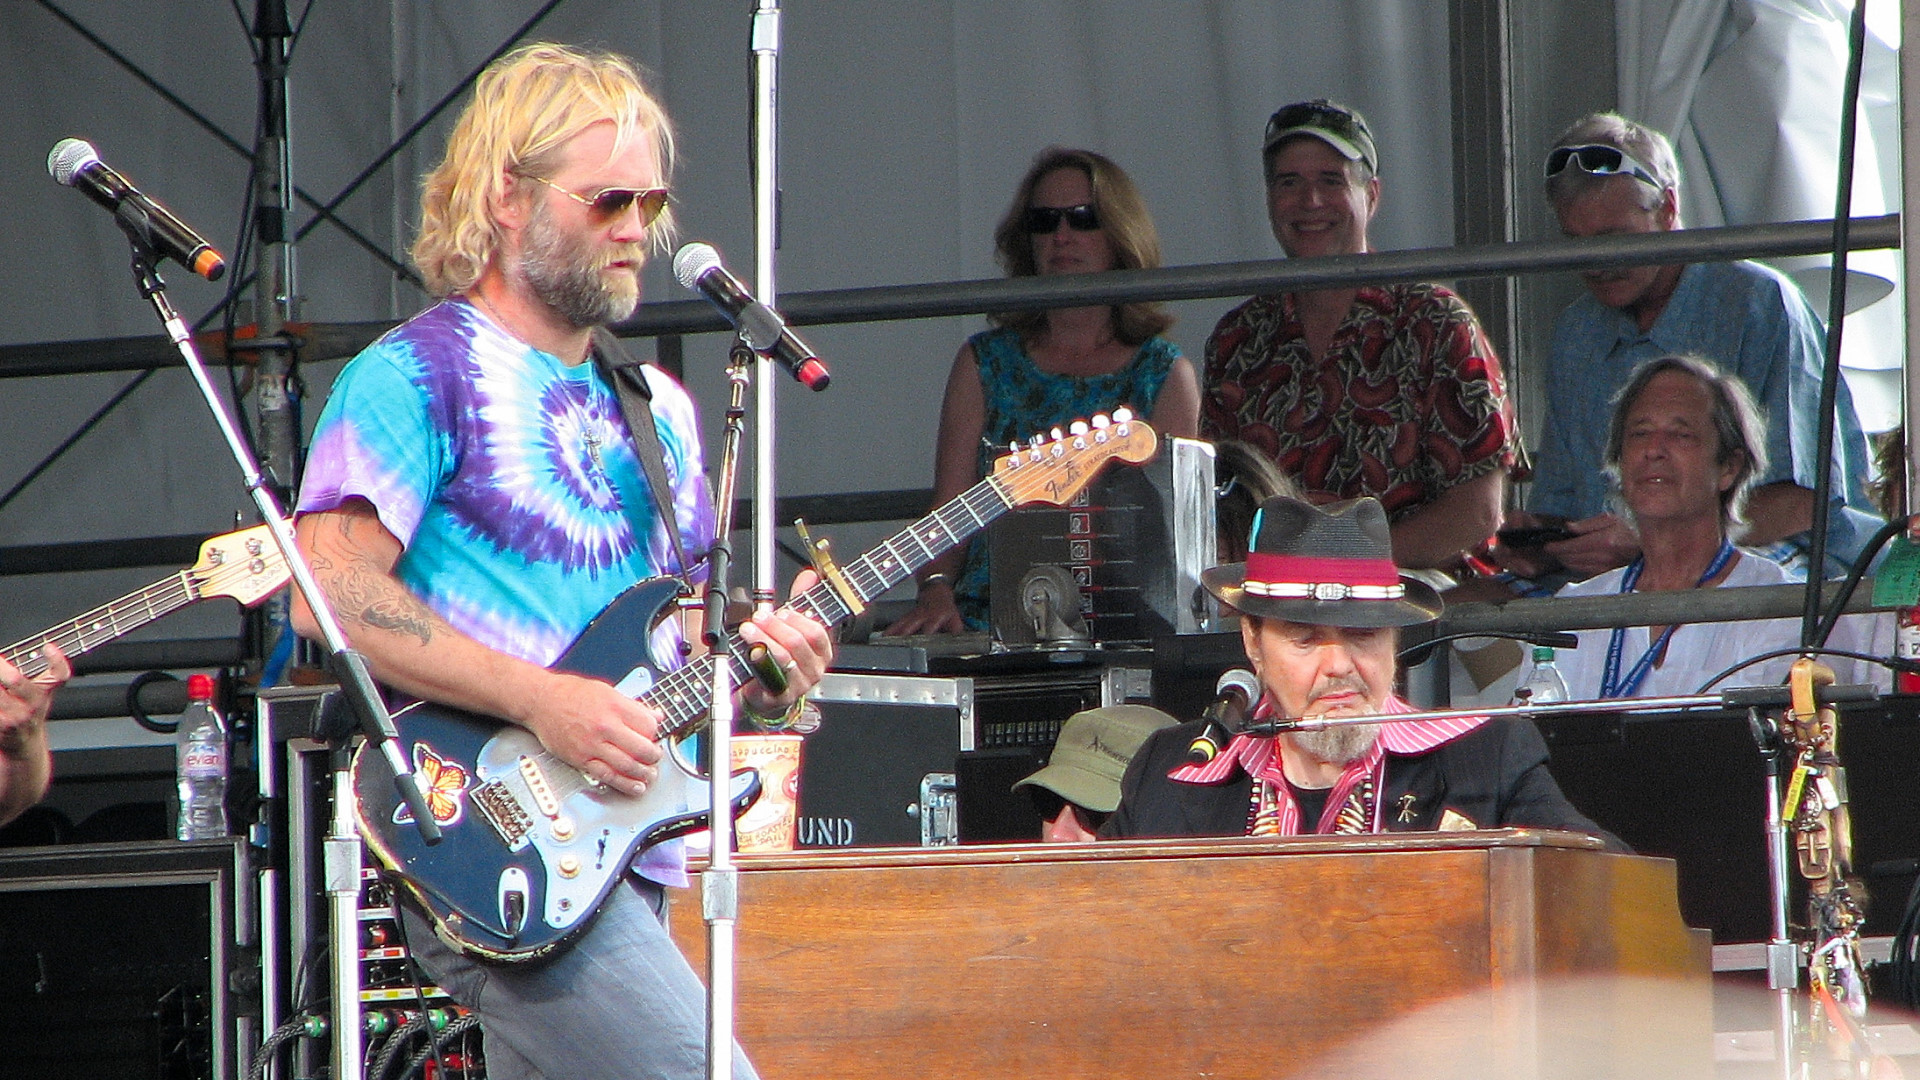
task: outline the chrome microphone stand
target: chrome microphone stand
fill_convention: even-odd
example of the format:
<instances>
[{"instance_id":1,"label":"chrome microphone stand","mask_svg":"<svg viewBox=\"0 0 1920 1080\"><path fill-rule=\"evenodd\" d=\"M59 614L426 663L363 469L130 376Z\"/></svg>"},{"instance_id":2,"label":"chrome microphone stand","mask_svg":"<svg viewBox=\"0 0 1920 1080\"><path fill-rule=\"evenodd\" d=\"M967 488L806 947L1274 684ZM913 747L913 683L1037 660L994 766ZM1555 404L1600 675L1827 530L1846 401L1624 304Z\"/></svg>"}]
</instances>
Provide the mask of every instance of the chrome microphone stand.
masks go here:
<instances>
[{"instance_id":1,"label":"chrome microphone stand","mask_svg":"<svg viewBox=\"0 0 1920 1080\"><path fill-rule=\"evenodd\" d=\"M733 823L731 812L732 665L724 654L715 665L709 740L710 850L708 867L702 876L702 908L708 927L708 1076L713 1080L732 1080L735 992L735 929L738 912L738 873L732 864ZM724 596L739 430L750 356L757 380L756 407L754 531L755 543L754 602L759 610L772 611L776 592L775 376L770 356L754 352L743 337L736 340L730 364L729 422L717 499L718 532L705 631L712 648L725 648ZM777 0L756 0L751 19L750 43L753 76L752 129L756 295L769 308L775 303L774 258L778 225L776 139L777 74L781 15Z\"/></svg>"}]
</instances>

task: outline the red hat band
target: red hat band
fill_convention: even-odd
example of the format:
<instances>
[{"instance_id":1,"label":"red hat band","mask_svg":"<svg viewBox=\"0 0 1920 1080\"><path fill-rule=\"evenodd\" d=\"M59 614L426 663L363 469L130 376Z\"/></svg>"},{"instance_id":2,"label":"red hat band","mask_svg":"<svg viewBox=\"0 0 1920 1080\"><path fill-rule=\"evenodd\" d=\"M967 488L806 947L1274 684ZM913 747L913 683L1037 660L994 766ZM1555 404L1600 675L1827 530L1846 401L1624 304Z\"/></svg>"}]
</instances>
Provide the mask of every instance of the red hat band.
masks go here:
<instances>
[{"instance_id":1,"label":"red hat band","mask_svg":"<svg viewBox=\"0 0 1920 1080\"><path fill-rule=\"evenodd\" d=\"M1406 594L1397 567L1389 559L1361 559L1301 556L1253 552L1247 558L1243 588L1246 593L1276 599L1304 599L1325 601L1354 600L1399 600Z\"/></svg>"}]
</instances>

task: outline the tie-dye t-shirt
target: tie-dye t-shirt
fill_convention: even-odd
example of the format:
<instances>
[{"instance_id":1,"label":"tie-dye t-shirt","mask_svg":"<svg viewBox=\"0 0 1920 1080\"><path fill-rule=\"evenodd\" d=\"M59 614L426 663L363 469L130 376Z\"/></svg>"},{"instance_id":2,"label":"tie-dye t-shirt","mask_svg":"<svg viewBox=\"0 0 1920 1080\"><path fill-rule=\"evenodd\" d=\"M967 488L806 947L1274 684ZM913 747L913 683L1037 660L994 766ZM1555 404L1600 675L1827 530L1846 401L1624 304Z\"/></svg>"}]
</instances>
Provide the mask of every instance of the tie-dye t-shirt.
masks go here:
<instances>
[{"instance_id":1,"label":"tie-dye t-shirt","mask_svg":"<svg viewBox=\"0 0 1920 1080\"><path fill-rule=\"evenodd\" d=\"M474 307L458 299L441 302L379 339L343 369L315 429L298 506L300 513L331 510L354 496L372 503L382 523L405 547L394 571L400 580L455 629L498 651L550 666L605 605L639 580L679 569L630 441L617 396L589 363L571 366L512 337ZM714 521L692 400L669 376L649 366L647 376L683 545L691 558L710 545ZM653 655L669 667L677 662L677 620L667 620L654 636ZM656 850L675 864L679 853Z\"/></svg>"}]
</instances>

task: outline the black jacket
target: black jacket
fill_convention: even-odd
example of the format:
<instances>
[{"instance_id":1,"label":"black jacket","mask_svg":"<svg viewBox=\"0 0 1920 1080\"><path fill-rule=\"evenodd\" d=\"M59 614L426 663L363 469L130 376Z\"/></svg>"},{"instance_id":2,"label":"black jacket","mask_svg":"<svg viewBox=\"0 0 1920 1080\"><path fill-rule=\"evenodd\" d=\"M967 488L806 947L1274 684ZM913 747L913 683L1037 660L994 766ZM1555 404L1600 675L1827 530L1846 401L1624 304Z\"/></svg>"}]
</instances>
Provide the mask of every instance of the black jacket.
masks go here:
<instances>
[{"instance_id":1,"label":"black jacket","mask_svg":"<svg viewBox=\"0 0 1920 1080\"><path fill-rule=\"evenodd\" d=\"M1432 831L1445 811L1450 809L1481 828L1526 826L1586 833L1602 838L1612 850L1627 851L1624 844L1572 807L1547 769L1547 748L1535 725L1525 720L1494 720L1430 751L1409 755L1387 753L1381 802L1383 827L1388 831ZM1203 726L1196 721L1156 731L1133 759L1125 775L1120 806L1100 832L1103 838L1127 838L1244 835L1253 779L1241 769L1217 785L1174 782L1166 774L1184 764L1186 751Z\"/></svg>"}]
</instances>

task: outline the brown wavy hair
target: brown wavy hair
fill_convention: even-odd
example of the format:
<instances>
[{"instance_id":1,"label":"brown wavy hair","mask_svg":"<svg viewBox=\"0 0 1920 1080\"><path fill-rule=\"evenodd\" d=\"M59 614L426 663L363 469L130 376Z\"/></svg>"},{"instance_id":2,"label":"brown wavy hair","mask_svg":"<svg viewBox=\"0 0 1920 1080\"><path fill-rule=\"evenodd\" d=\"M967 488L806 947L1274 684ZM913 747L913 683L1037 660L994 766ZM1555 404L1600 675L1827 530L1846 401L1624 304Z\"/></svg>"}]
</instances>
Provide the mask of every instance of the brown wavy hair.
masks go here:
<instances>
[{"instance_id":1,"label":"brown wavy hair","mask_svg":"<svg viewBox=\"0 0 1920 1080\"><path fill-rule=\"evenodd\" d=\"M649 135L655 140L663 184L671 172L674 139L664 109L646 88L638 70L627 58L610 52L582 50L550 43L533 43L504 55L477 78L473 98L455 124L444 157L423 181L421 225L410 252L429 292L438 297L465 291L476 282L497 251L502 237L489 207L505 189L510 175L548 178L557 168L560 148L591 124L610 121L616 125L615 154ZM657 253L670 245L674 230L670 207L649 229L650 244Z\"/></svg>"},{"instance_id":2,"label":"brown wavy hair","mask_svg":"<svg viewBox=\"0 0 1920 1080\"><path fill-rule=\"evenodd\" d=\"M1043 176L1062 168L1077 168L1088 176L1099 221L1114 250L1118 269L1156 268L1162 264L1162 254L1156 230L1140 192L1128 174L1112 160L1096 152L1055 146L1040 152L1018 186L1013 200L994 232L997 262L1010 277L1037 275L1032 239L1025 229L1025 212L1031 204L1034 188ZM1112 307L1115 338L1128 345L1138 345L1167 330L1175 320L1158 302L1133 302ZM1038 333L1045 325L1045 311L991 313L989 319L995 325L1014 329L1026 338Z\"/></svg>"}]
</instances>

